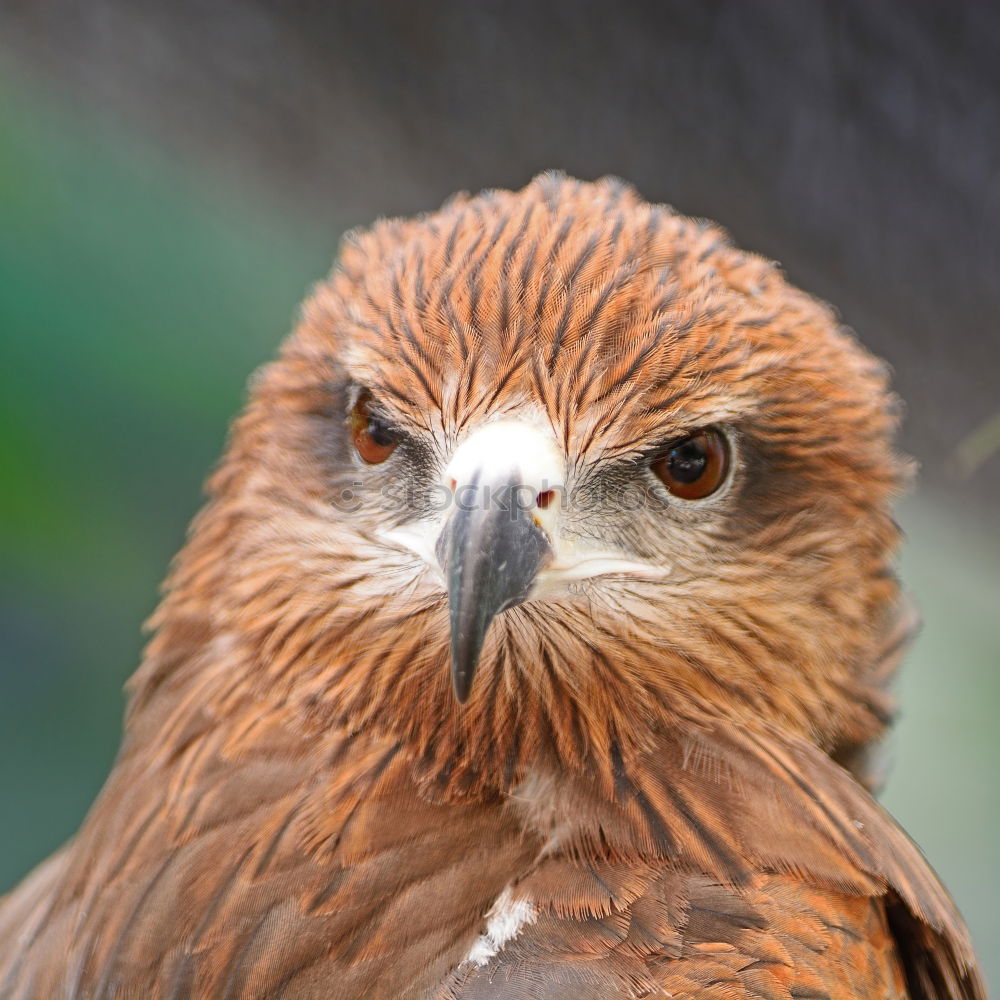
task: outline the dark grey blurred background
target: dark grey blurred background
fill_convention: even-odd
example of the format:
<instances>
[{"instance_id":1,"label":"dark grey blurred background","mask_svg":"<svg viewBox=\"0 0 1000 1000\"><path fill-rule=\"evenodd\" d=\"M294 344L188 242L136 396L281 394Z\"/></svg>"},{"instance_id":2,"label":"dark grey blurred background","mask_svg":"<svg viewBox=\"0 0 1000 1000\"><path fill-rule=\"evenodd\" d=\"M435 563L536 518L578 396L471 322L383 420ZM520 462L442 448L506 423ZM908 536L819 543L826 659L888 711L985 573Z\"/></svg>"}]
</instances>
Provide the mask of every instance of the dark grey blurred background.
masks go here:
<instances>
[{"instance_id":1,"label":"dark grey blurred background","mask_svg":"<svg viewBox=\"0 0 1000 1000\"><path fill-rule=\"evenodd\" d=\"M908 409L902 444L922 462L921 486L900 510L910 540L902 569L927 621L902 685L903 715L886 802L925 849L969 917L991 975L1000 983L1000 919L995 901L1000 863L1000 530L1000 3L938 0L662 0L658 2L270 2L259 0L6 0L0 7L0 861L0 892L74 831L101 782L118 742L122 683L139 660L139 623L154 607L158 583L199 501L199 484L219 450L251 369L271 355L309 284L326 271L343 229L386 215L433 209L453 190L522 185L538 170L556 167L588 179L611 172L632 181L646 197L724 222L739 243L781 261L794 281L835 303L863 341L891 362Z\"/></svg>"}]
</instances>

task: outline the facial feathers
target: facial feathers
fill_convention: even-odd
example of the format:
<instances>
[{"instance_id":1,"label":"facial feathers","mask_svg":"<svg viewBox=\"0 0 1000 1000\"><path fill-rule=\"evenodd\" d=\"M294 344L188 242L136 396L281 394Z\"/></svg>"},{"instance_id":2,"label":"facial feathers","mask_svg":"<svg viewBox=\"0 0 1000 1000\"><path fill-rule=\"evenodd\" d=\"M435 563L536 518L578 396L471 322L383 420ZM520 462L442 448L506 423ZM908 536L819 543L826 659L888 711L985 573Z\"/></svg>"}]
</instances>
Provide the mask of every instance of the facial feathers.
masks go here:
<instances>
[{"instance_id":1,"label":"facial feathers","mask_svg":"<svg viewBox=\"0 0 1000 1000\"><path fill-rule=\"evenodd\" d=\"M177 646L172 626L184 604L217 594L211 632L227 631L252 658L251 682L286 695L316 717L401 732L428 756L468 747L460 758L494 773L520 772L517 741L544 739L568 766L608 768L612 743L642 746L653 728L680 714L762 717L828 748L874 735L885 722L866 683L897 611L897 589L890 568L897 535L888 510L904 471L888 440L896 419L884 372L821 304L790 287L770 263L733 249L720 229L644 203L620 182L580 183L547 174L522 191L456 199L436 215L409 222L387 222L347 239L338 268L305 306L302 323L276 362L260 375L249 411L237 425L229 455L211 485L213 498L176 570L138 693ZM465 434L492 421L524 414L549 428L568 461L562 531L579 538L597 535L609 549L671 568L657 585L607 579L509 610L488 634L472 700L459 715L448 697L446 603L442 589L419 561L383 540L386 530L431 517L444 465ZM691 429L723 425L734 439L733 481L727 490L702 504L670 503L649 479L648 457ZM366 387L404 442L386 463L368 468L353 455L344 416L357 385Z\"/></svg>"}]
</instances>

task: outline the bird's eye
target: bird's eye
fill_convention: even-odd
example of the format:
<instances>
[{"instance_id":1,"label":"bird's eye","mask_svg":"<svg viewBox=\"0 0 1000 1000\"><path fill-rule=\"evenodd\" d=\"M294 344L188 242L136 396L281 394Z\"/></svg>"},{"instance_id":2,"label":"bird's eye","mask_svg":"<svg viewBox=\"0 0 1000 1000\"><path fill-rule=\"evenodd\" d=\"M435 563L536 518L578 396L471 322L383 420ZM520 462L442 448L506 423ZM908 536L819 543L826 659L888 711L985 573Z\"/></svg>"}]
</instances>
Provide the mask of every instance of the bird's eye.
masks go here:
<instances>
[{"instance_id":1,"label":"bird's eye","mask_svg":"<svg viewBox=\"0 0 1000 1000\"><path fill-rule=\"evenodd\" d=\"M387 460L399 444L399 436L385 420L372 410L373 399L369 390L362 390L350 413L350 424L354 446L361 459L368 464L378 464Z\"/></svg>"},{"instance_id":2,"label":"bird's eye","mask_svg":"<svg viewBox=\"0 0 1000 1000\"><path fill-rule=\"evenodd\" d=\"M651 463L651 469L673 495L683 499L693 500L706 498L717 490L725 480L729 465L730 452L726 438L719 430L709 428L697 432L673 443Z\"/></svg>"}]
</instances>

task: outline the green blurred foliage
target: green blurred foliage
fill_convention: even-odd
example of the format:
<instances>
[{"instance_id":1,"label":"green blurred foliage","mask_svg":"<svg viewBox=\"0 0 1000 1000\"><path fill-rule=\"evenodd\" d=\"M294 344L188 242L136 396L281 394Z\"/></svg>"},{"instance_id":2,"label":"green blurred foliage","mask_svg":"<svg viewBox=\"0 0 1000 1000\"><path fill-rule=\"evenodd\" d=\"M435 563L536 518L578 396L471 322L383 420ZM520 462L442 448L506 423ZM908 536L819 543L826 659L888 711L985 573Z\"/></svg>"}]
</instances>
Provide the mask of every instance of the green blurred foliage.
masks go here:
<instances>
[{"instance_id":1,"label":"green blurred foliage","mask_svg":"<svg viewBox=\"0 0 1000 1000\"><path fill-rule=\"evenodd\" d=\"M239 408L248 374L272 353L310 282L328 270L338 234L317 233L274 210L266 212L253 194L217 178L206 186L187 168L88 121L55 112L34 99L0 103L0 684L0 886L6 886L73 832L103 779L118 741L122 706L121 685L139 660L141 623L155 606L158 585L200 499L200 484L222 446L228 421Z\"/></svg>"},{"instance_id":2,"label":"green blurred foliage","mask_svg":"<svg viewBox=\"0 0 1000 1000\"><path fill-rule=\"evenodd\" d=\"M23 93L0 104L0 657L0 890L12 884L75 830L102 782L117 746L123 700L120 687L140 656L139 625L155 605L158 584L200 500L200 484L222 446L227 422L239 408L248 374L274 351L310 281L326 272L339 235L291 216L272 191L266 196L109 130L96 121L58 112ZM964 908L994 981L1000 981L1000 919L993 899L999 870L1000 686L999 543L965 521L955 498L917 498L904 504L902 516L910 535L903 572L924 614L925 629L907 666L900 692L905 713L893 744L895 765L884 801L922 846Z\"/></svg>"}]
</instances>

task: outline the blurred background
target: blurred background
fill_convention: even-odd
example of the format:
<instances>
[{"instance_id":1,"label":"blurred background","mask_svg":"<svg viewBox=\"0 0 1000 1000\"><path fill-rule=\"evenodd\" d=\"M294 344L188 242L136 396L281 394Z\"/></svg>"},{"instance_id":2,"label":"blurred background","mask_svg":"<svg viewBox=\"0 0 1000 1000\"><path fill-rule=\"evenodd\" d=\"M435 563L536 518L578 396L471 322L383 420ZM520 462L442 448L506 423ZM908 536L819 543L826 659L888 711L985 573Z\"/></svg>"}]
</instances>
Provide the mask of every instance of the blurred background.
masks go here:
<instances>
[{"instance_id":1,"label":"blurred background","mask_svg":"<svg viewBox=\"0 0 1000 1000\"><path fill-rule=\"evenodd\" d=\"M159 582L200 500L200 484L221 448L251 371L273 353L311 283L326 273L343 230L381 216L433 209L455 189L522 186L539 170L556 167L587 179L611 172L633 182L645 197L723 222L739 244L779 260L796 283L835 303L864 342L891 362L908 409L902 444L922 465L919 487L899 510L908 538L902 570L926 621L901 685L902 714L885 802L924 849L968 916L995 990L1000 981L1000 670L1000 59L1000 4L939 0L723 0L630 2L266 2L262 0L3 0L0 20L0 892L73 833L107 773L119 739L123 682L139 662L140 624L155 606Z\"/></svg>"}]
</instances>

